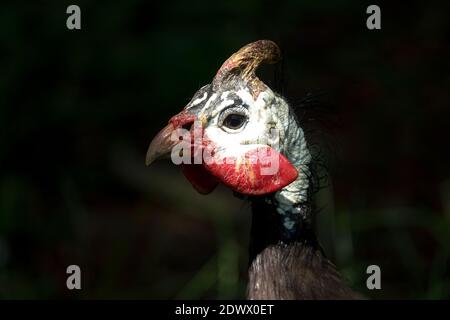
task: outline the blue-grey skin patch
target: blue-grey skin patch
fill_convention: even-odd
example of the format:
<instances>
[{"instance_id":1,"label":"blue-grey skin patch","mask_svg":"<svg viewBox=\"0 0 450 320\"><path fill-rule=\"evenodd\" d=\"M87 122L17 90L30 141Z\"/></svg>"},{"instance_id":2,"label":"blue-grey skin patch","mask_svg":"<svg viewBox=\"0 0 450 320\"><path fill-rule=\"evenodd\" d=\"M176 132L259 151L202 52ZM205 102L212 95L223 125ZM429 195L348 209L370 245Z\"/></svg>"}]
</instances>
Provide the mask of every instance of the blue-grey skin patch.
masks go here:
<instances>
[{"instance_id":1,"label":"blue-grey skin patch","mask_svg":"<svg viewBox=\"0 0 450 320\"><path fill-rule=\"evenodd\" d=\"M304 216L308 214L307 212L301 212L305 210L305 204L297 204L299 205L292 206L283 210L279 207L277 207L277 211L281 216L282 223L284 236L285 240L291 240L296 238L299 230L303 227L303 224L308 217Z\"/></svg>"}]
</instances>

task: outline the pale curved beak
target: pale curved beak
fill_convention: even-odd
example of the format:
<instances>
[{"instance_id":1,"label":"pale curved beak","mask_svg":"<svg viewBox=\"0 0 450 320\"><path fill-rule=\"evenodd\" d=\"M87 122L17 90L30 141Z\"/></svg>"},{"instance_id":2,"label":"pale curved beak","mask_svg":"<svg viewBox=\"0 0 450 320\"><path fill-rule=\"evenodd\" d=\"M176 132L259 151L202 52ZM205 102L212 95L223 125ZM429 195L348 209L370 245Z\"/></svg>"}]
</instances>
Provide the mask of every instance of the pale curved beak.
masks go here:
<instances>
[{"instance_id":1,"label":"pale curved beak","mask_svg":"<svg viewBox=\"0 0 450 320\"><path fill-rule=\"evenodd\" d=\"M168 124L157 134L151 142L147 152L146 157L145 164L147 166L154 162L155 160L163 158L167 158L170 156L172 149L179 141L176 139L171 139L172 133L176 130L184 125L189 124L194 122L196 118L196 115L184 110L178 114L174 116L170 119Z\"/></svg>"},{"instance_id":2,"label":"pale curved beak","mask_svg":"<svg viewBox=\"0 0 450 320\"><path fill-rule=\"evenodd\" d=\"M175 146L176 142L171 140L172 133L175 129L171 122L160 131L154 138L151 142L147 151L146 156L145 163L147 167L157 159L165 158L169 156L173 147Z\"/></svg>"}]
</instances>

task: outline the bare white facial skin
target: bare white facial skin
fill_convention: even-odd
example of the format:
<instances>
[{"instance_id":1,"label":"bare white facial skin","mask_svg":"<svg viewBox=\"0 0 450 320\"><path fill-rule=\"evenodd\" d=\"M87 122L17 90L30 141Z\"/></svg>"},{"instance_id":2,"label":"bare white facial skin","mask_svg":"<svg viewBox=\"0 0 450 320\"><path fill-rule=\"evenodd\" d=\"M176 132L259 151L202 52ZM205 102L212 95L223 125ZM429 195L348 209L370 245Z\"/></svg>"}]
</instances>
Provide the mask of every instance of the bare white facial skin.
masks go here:
<instances>
[{"instance_id":1,"label":"bare white facial skin","mask_svg":"<svg viewBox=\"0 0 450 320\"><path fill-rule=\"evenodd\" d=\"M225 152L232 154L239 154L244 150L248 150L248 145L264 145L275 144L276 141L270 141L269 129L271 129L270 124L275 124L272 112L266 109L270 104L273 97L263 91L255 102L250 94L245 88L233 93L226 91L221 94L220 102L210 115L211 119L205 128L205 134L208 138ZM223 122L227 114L232 114L237 113L246 119L242 127L235 129L228 128ZM273 125L273 129L280 133L283 131ZM230 96L239 97L238 101L232 99Z\"/></svg>"},{"instance_id":2,"label":"bare white facial skin","mask_svg":"<svg viewBox=\"0 0 450 320\"><path fill-rule=\"evenodd\" d=\"M191 101L187 108L202 108L198 112L198 119L204 120L204 135L218 148L218 152L225 156L233 156L248 151L250 145L268 145L277 151L285 155L288 159L299 172L298 178L286 187L276 192L275 197L278 203L278 211L282 214L294 206L307 200L307 191L309 183L309 172L308 168L311 158L303 132L290 108L286 102L269 88L261 92L255 100L252 95L245 86L237 90L224 91L217 93L209 93L205 92ZM225 115L233 113L243 115L246 119L244 124L236 129L230 129L223 123Z\"/></svg>"}]
</instances>

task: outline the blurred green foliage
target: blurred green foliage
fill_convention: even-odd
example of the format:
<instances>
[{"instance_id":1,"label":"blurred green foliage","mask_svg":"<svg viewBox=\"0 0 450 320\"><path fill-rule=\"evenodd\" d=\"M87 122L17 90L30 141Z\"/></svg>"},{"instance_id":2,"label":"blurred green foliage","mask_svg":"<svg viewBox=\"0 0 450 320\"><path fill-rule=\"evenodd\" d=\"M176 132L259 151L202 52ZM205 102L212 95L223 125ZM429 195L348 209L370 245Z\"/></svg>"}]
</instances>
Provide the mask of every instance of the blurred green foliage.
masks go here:
<instances>
[{"instance_id":1,"label":"blurred green foliage","mask_svg":"<svg viewBox=\"0 0 450 320\"><path fill-rule=\"evenodd\" d=\"M282 47L284 58L280 88L294 106L309 92L326 91L335 105L330 113L311 116L306 107L301 122L311 130L311 141L323 146L330 163L330 185L315 196L321 210L317 217L317 230L325 250L355 289L372 298L450 298L449 243L450 217L450 193L448 135L449 103L448 88L449 24L443 4L432 1L382 6L382 31L368 31L365 26L367 1L230 1L215 3L208 1L176 1L160 3L134 0L109 2L76 0L82 11L82 31L68 31L65 26L67 1L2 1L0 13L0 146L0 298L244 298L250 216L248 207L223 188L206 197L197 195L176 167L163 163L145 169L144 156L149 141L174 113L180 111L199 87L209 82L222 62L240 46L258 39L272 39ZM82 291L70 292L65 287L67 265L78 264L82 270ZM367 265L378 264L382 271L382 291L368 291L365 286Z\"/></svg>"}]
</instances>

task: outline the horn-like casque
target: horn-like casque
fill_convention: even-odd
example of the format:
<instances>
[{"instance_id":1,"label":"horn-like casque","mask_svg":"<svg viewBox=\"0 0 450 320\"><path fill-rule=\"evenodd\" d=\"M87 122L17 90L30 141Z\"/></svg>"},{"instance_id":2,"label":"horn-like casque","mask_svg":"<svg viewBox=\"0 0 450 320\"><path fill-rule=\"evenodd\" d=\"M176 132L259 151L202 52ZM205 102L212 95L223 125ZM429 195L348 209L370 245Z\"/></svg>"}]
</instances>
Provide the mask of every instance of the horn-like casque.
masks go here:
<instances>
[{"instance_id":1,"label":"horn-like casque","mask_svg":"<svg viewBox=\"0 0 450 320\"><path fill-rule=\"evenodd\" d=\"M247 82L252 91L254 97L256 98L260 92L265 90L267 87L255 74L256 69L263 63L270 64L274 64L281 60L281 52L278 46L273 41L267 40L259 40L243 47L229 58L225 61L217 73L213 81L213 86L216 88L220 87L223 83L236 77L237 77Z\"/></svg>"}]
</instances>

